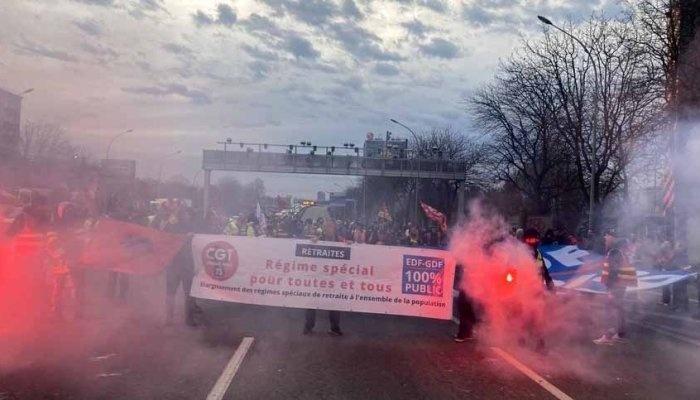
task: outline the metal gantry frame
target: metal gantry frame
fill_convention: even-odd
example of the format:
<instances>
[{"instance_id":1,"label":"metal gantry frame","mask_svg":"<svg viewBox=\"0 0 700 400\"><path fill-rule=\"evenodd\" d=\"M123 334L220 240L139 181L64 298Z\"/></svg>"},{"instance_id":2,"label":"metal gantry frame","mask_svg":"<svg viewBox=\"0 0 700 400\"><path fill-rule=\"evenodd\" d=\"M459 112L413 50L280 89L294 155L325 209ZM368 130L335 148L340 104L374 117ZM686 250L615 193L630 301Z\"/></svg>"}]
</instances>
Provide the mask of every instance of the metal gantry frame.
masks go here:
<instances>
[{"instance_id":1,"label":"metal gantry frame","mask_svg":"<svg viewBox=\"0 0 700 400\"><path fill-rule=\"evenodd\" d=\"M363 156L361 148L346 143L342 146L320 146L305 142L300 145L280 145L261 143L247 143L226 141L224 150L203 150L202 169L204 173L203 209L205 217L210 209L211 172L216 171L257 172L353 176L381 176L395 178L412 178L416 180L416 210L418 206L418 186L420 179L433 179L455 181L459 184L457 199L460 221L463 217L465 197L466 167L465 163L442 159L408 158L380 158ZM367 216L363 206L363 217ZM241 150L228 150L237 147ZM318 154L318 150L325 150Z\"/></svg>"}]
</instances>

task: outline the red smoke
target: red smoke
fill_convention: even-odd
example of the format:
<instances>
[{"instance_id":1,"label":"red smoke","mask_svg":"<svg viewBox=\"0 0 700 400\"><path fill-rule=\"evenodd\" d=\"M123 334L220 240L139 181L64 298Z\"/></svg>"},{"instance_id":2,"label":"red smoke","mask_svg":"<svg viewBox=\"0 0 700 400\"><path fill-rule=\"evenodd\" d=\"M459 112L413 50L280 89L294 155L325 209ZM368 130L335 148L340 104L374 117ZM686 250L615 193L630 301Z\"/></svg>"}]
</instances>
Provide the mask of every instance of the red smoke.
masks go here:
<instances>
[{"instance_id":1,"label":"red smoke","mask_svg":"<svg viewBox=\"0 0 700 400\"><path fill-rule=\"evenodd\" d=\"M531 248L508 234L508 228L500 217L488 214L477 205L473 205L468 223L452 235L451 250L457 260L464 268L464 275L460 286L481 307L483 323L480 330L486 332L489 339L497 342L528 341L536 340L544 329L545 293L543 282Z\"/></svg>"},{"instance_id":2,"label":"red smoke","mask_svg":"<svg viewBox=\"0 0 700 400\"><path fill-rule=\"evenodd\" d=\"M0 239L0 342L4 345L0 346L0 365L6 365L8 360L15 356L14 352L20 352L22 347L17 345L18 342L26 342L36 335L39 326L43 323L46 316L43 311L46 304L44 296L46 290L41 287L45 284L45 276L40 273L41 269L34 266L26 265L11 251L11 242L6 239ZM31 257L22 257L26 259Z\"/></svg>"},{"instance_id":3,"label":"red smoke","mask_svg":"<svg viewBox=\"0 0 700 400\"><path fill-rule=\"evenodd\" d=\"M588 380L597 380L601 378L597 371L600 360L590 350L592 338L596 335L597 315L591 312L591 307L595 299L564 291L554 294L547 291L532 249L509 234L509 227L500 216L487 212L476 202L471 205L468 221L453 233L449 249L464 270L460 286L475 303L481 320L477 326L478 343L505 348L530 365L537 365L540 373L557 374L573 373Z\"/></svg>"}]
</instances>

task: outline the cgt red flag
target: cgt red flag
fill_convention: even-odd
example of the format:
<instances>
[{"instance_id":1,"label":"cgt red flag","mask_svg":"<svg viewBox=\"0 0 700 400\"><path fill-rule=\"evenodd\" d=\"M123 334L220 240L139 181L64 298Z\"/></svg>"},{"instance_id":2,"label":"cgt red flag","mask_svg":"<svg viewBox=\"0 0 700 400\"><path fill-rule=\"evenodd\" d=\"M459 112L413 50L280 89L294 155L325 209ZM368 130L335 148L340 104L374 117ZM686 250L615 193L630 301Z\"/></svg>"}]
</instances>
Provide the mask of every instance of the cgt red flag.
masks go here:
<instances>
[{"instance_id":1,"label":"cgt red flag","mask_svg":"<svg viewBox=\"0 0 700 400\"><path fill-rule=\"evenodd\" d=\"M443 232L447 232L447 220L446 215L434 208L421 201L421 207L428 218L436 222L440 227Z\"/></svg>"},{"instance_id":2,"label":"cgt red flag","mask_svg":"<svg viewBox=\"0 0 700 400\"><path fill-rule=\"evenodd\" d=\"M156 275L166 268L184 244L185 236L167 233L134 224L104 218L99 220L87 236L87 242L81 254L80 261L86 268L103 269L137 275Z\"/></svg>"}]
</instances>

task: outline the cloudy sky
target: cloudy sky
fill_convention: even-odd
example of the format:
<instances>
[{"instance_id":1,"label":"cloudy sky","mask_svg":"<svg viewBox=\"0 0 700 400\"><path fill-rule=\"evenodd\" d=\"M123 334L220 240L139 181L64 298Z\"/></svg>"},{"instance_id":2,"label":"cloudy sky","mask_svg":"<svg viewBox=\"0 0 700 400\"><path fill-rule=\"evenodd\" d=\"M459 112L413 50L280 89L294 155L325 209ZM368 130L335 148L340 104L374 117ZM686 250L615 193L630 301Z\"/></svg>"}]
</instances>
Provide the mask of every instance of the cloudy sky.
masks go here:
<instances>
[{"instance_id":1,"label":"cloudy sky","mask_svg":"<svg viewBox=\"0 0 700 400\"><path fill-rule=\"evenodd\" d=\"M500 57L507 57L521 38L542 34L535 15L542 14L557 20L577 20L599 10L615 13L617 0L157 0L1 0L0 5L0 87L16 92L36 88L23 102L23 119L61 124L97 158L101 158L110 137L129 128L135 131L114 143L112 158L137 158L140 176L155 176L162 157L181 149L183 153L166 159L164 176L179 174L193 178L199 166L202 148L217 148L216 142L230 136L233 140L287 144L306 139L320 145L335 145L350 141L361 144L367 132L407 134L388 120L394 117L416 130L449 125L468 134L471 128L462 103L472 90L491 77ZM322 187L332 191L351 181L304 177L274 179L265 176L269 192L313 193Z\"/></svg>"}]
</instances>

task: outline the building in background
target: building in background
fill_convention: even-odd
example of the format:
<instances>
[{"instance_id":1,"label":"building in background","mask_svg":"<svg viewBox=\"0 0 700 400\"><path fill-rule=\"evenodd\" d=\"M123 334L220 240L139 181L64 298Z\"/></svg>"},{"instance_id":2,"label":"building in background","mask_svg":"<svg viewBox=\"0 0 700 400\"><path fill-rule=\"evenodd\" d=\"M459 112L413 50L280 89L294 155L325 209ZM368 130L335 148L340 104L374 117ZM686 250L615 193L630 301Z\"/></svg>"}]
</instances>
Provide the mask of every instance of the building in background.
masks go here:
<instances>
[{"instance_id":1,"label":"building in background","mask_svg":"<svg viewBox=\"0 0 700 400\"><path fill-rule=\"evenodd\" d=\"M377 138L372 133L368 133L364 145L363 153L365 157L378 158L400 159L407 158L408 152L408 140L404 139L395 139L391 138L391 133L388 131L385 139Z\"/></svg>"},{"instance_id":2,"label":"building in background","mask_svg":"<svg viewBox=\"0 0 700 400\"><path fill-rule=\"evenodd\" d=\"M20 138L20 123L21 101L22 97L7 91L0 88L0 159L7 159L17 154Z\"/></svg>"}]
</instances>

